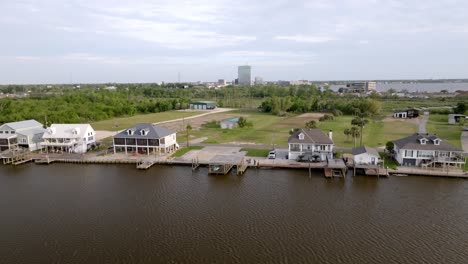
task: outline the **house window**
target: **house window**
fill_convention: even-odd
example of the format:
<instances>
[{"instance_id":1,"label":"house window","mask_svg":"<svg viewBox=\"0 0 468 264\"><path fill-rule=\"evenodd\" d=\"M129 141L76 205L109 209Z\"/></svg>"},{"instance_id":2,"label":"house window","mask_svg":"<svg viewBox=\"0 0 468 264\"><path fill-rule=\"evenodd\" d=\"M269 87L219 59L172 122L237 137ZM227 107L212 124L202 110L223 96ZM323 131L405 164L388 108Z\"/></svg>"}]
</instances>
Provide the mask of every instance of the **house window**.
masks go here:
<instances>
[{"instance_id":1,"label":"house window","mask_svg":"<svg viewBox=\"0 0 468 264\"><path fill-rule=\"evenodd\" d=\"M413 157L413 151L411 150L406 150L405 152L405 156L408 157Z\"/></svg>"},{"instance_id":2,"label":"house window","mask_svg":"<svg viewBox=\"0 0 468 264\"><path fill-rule=\"evenodd\" d=\"M435 145L440 145L440 140L439 139L435 139L434 142Z\"/></svg>"},{"instance_id":3,"label":"house window","mask_svg":"<svg viewBox=\"0 0 468 264\"><path fill-rule=\"evenodd\" d=\"M298 136L299 140L304 140L304 134L300 133Z\"/></svg>"},{"instance_id":4,"label":"house window","mask_svg":"<svg viewBox=\"0 0 468 264\"><path fill-rule=\"evenodd\" d=\"M0 134L3 134L5 132L1 131L0 130Z\"/></svg>"}]
</instances>

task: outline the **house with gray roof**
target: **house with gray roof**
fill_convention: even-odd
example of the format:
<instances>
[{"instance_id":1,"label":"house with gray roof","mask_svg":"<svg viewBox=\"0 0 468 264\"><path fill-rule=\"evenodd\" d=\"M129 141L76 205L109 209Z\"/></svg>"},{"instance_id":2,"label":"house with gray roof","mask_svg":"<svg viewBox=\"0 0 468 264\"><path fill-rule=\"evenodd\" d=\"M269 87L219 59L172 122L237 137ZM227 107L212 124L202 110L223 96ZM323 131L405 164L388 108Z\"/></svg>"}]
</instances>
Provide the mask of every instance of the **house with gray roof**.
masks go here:
<instances>
[{"instance_id":1,"label":"house with gray roof","mask_svg":"<svg viewBox=\"0 0 468 264\"><path fill-rule=\"evenodd\" d=\"M421 166L425 167L432 166L434 167L439 166L458 166L462 167L466 163L462 150L456 147L434 134L422 133L417 133L407 137L393 141L394 145L395 158L400 165L409 166Z\"/></svg>"},{"instance_id":2,"label":"house with gray roof","mask_svg":"<svg viewBox=\"0 0 468 264\"><path fill-rule=\"evenodd\" d=\"M316 128L314 129L300 129L296 131L289 137L288 142L289 148L288 159L293 160L324 161L328 159L333 159L333 149L334 145L332 139L332 131L329 131L328 136L324 134L321 130Z\"/></svg>"},{"instance_id":3,"label":"house with gray roof","mask_svg":"<svg viewBox=\"0 0 468 264\"><path fill-rule=\"evenodd\" d=\"M125 152L126 155L130 153L137 153L149 155L152 154L168 153L176 150L178 146L176 139L176 132L157 125L146 123L141 123L122 131L113 137L113 145L114 153L119 152Z\"/></svg>"},{"instance_id":4,"label":"house with gray roof","mask_svg":"<svg viewBox=\"0 0 468 264\"><path fill-rule=\"evenodd\" d=\"M381 159L379 154L377 150L376 149L365 146L360 146L362 147L356 147L352 149L353 158L356 165L377 165L380 163Z\"/></svg>"},{"instance_id":5,"label":"house with gray roof","mask_svg":"<svg viewBox=\"0 0 468 264\"><path fill-rule=\"evenodd\" d=\"M42 136L45 131L42 124L34 120L26 120L24 121L6 123L0 126L0 151L11 150L19 147L27 149L33 151L41 148Z\"/></svg>"}]
</instances>

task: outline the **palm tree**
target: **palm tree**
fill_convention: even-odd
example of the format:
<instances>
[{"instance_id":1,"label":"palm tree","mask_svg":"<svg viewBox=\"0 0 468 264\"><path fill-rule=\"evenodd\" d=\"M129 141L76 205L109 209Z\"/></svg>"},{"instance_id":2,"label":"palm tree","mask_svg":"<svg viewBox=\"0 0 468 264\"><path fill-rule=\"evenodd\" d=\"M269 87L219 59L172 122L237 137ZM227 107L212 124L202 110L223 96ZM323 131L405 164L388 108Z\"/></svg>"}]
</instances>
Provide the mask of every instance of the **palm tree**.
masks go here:
<instances>
[{"instance_id":1,"label":"palm tree","mask_svg":"<svg viewBox=\"0 0 468 264\"><path fill-rule=\"evenodd\" d=\"M192 128L190 124L189 123L186 127L186 135L187 145L186 143L187 147L191 146L189 144L189 131L193 129Z\"/></svg>"},{"instance_id":2,"label":"palm tree","mask_svg":"<svg viewBox=\"0 0 468 264\"><path fill-rule=\"evenodd\" d=\"M354 147L356 147L356 138L359 137L360 133L359 128L355 126L351 127L350 131L352 136L354 140Z\"/></svg>"},{"instance_id":3,"label":"palm tree","mask_svg":"<svg viewBox=\"0 0 468 264\"><path fill-rule=\"evenodd\" d=\"M351 130L348 128L347 127L344 131L345 136L346 134L347 140L349 140L349 136L351 135Z\"/></svg>"},{"instance_id":4,"label":"palm tree","mask_svg":"<svg viewBox=\"0 0 468 264\"><path fill-rule=\"evenodd\" d=\"M351 121L351 125L360 127L360 146L362 146L362 145L363 127L370 121L366 119L365 119L361 116L357 116Z\"/></svg>"}]
</instances>

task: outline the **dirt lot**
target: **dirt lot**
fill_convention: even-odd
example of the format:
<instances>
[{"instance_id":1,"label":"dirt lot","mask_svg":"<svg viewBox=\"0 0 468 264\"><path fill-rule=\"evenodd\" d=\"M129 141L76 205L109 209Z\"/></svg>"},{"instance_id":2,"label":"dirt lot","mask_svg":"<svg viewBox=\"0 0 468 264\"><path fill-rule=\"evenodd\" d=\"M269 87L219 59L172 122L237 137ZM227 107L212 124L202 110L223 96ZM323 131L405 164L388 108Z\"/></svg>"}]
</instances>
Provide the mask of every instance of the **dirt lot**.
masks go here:
<instances>
[{"instance_id":1,"label":"dirt lot","mask_svg":"<svg viewBox=\"0 0 468 264\"><path fill-rule=\"evenodd\" d=\"M304 127L305 123L309 121L314 120L319 121L320 117L324 116L324 113L306 113L304 114L298 115L298 116L286 119L276 124L276 126L281 127L295 128L298 127Z\"/></svg>"},{"instance_id":2,"label":"dirt lot","mask_svg":"<svg viewBox=\"0 0 468 264\"><path fill-rule=\"evenodd\" d=\"M204 116L198 117L193 118L188 120L180 120L171 122L167 122L159 125L167 128L178 131L183 131L188 123L192 126L192 129L196 130L200 128L202 124L215 120L215 121L219 121L224 120L230 118L243 116L246 117L247 115L240 114L236 113L221 113L217 114L212 114Z\"/></svg>"}]
</instances>

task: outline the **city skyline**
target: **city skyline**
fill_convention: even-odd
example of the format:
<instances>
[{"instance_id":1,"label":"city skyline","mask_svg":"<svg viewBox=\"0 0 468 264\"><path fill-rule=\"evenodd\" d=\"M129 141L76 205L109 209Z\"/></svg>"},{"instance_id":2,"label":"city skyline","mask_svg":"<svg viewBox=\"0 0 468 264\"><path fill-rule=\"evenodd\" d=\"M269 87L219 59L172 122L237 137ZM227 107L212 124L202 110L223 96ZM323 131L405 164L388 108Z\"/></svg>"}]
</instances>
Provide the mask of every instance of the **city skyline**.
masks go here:
<instances>
[{"instance_id":1,"label":"city skyline","mask_svg":"<svg viewBox=\"0 0 468 264\"><path fill-rule=\"evenodd\" d=\"M136 2L124 1L66 1L50 0L40 1L25 0L20 2L1 2L0 7L5 13L0 19L2 39L7 40L0 43L0 84L16 83L23 84L32 83L177 82L180 76L181 82L231 80L237 78L237 66L247 64L255 69L251 76L261 76L265 80L318 80L445 79L467 78L468 61L464 59L468 53L468 3L455 0L431 3L419 0L409 2L400 0L385 1L367 0L323 1L300 1L292 3L285 0L272 1L268 6L243 0L233 5L229 1L200 0L195 6L189 2L161 1L156 4L145 0Z\"/></svg>"}]
</instances>

